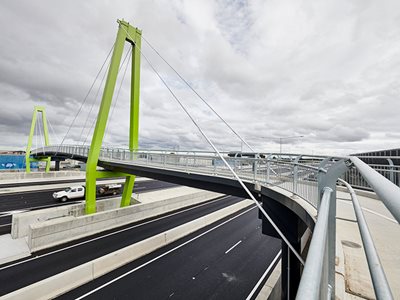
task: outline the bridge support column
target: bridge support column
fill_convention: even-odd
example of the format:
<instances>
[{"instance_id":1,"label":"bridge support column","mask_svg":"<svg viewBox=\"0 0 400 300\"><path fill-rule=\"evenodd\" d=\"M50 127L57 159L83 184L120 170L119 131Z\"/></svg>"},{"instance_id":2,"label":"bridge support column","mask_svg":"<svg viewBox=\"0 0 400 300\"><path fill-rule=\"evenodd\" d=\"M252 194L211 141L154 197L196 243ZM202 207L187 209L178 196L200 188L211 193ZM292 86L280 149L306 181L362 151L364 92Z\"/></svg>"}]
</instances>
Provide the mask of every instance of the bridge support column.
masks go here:
<instances>
[{"instance_id":1,"label":"bridge support column","mask_svg":"<svg viewBox=\"0 0 400 300\"><path fill-rule=\"evenodd\" d=\"M262 196L263 207L299 254L302 254L302 248L301 239L305 232L307 227L294 212L276 201L264 196ZM281 273L281 299L295 299L302 272L302 265L282 239ZM262 233L277 238L281 238L266 218L260 214L262 221Z\"/></svg>"},{"instance_id":2,"label":"bridge support column","mask_svg":"<svg viewBox=\"0 0 400 300\"><path fill-rule=\"evenodd\" d=\"M30 157L31 150L33 137L35 132L35 128L37 121L37 114L40 113L42 114L42 120L44 140L44 146L48 146L49 144L49 138L47 122L46 113L45 108L41 106L35 106L34 109L31 126L30 133L28 138L28 142L26 150L25 160L26 164L26 173L30 173L30 163L34 161L46 161L46 167L45 172L49 172L50 170L51 157L49 157L34 159Z\"/></svg>"},{"instance_id":3,"label":"bridge support column","mask_svg":"<svg viewBox=\"0 0 400 300\"><path fill-rule=\"evenodd\" d=\"M96 125L94 131L87 161L86 176L86 214L96 213L96 171L106 126L113 96L119 68L124 47L125 41L131 42L133 48L132 67L131 99L130 124L130 132L129 145L130 151L136 151L138 142L138 128L139 106L140 60L140 53L141 31L133 27L123 20L118 20L119 28L117 35L105 85L101 104L99 110ZM135 177L132 174L127 177L121 202L121 206L129 206Z\"/></svg>"},{"instance_id":4,"label":"bridge support column","mask_svg":"<svg viewBox=\"0 0 400 300\"><path fill-rule=\"evenodd\" d=\"M126 177L123 193L122 195L121 202L120 206L122 207L129 206L131 201L132 193L134 186L135 180L135 176L131 175L127 176Z\"/></svg>"}]
</instances>

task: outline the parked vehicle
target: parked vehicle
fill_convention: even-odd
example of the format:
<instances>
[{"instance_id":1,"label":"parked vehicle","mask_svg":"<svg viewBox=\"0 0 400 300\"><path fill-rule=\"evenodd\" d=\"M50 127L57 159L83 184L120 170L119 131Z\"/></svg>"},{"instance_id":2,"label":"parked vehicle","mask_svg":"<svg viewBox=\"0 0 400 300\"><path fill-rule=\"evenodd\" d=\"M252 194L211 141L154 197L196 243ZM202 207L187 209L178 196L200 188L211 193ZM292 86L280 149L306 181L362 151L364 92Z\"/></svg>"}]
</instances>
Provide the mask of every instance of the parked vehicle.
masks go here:
<instances>
[{"instance_id":1,"label":"parked vehicle","mask_svg":"<svg viewBox=\"0 0 400 300\"><path fill-rule=\"evenodd\" d=\"M120 184L108 184L110 185L105 185L98 188L98 194L101 195L115 195L120 193L122 188L122 185Z\"/></svg>"},{"instance_id":2,"label":"parked vehicle","mask_svg":"<svg viewBox=\"0 0 400 300\"><path fill-rule=\"evenodd\" d=\"M66 202L68 200L82 198L84 198L85 194L85 188L82 186L75 186L67 188L65 190L58 192L53 193L53 198L62 202Z\"/></svg>"}]
</instances>

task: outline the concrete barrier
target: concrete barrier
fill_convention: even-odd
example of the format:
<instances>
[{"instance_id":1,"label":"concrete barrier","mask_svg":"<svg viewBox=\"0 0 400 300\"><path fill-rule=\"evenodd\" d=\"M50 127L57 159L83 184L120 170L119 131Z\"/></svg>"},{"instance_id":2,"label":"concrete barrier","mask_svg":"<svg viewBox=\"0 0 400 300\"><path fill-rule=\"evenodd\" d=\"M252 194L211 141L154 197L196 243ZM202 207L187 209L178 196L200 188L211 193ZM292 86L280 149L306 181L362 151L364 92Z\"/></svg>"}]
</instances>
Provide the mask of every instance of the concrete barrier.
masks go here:
<instances>
[{"instance_id":1,"label":"concrete barrier","mask_svg":"<svg viewBox=\"0 0 400 300\"><path fill-rule=\"evenodd\" d=\"M109 210L90 215L81 215L76 217L60 218L34 223L29 226L28 235L28 246L31 252L33 252L51 247L117 227L159 215L188 206L207 201L222 195L222 194L206 191L200 191L200 192L189 194L151 203L141 204Z\"/></svg>"},{"instance_id":2,"label":"concrete barrier","mask_svg":"<svg viewBox=\"0 0 400 300\"><path fill-rule=\"evenodd\" d=\"M45 221L70 216L74 216L76 217L84 215L85 207L85 203L82 202L74 204L42 209L26 212L13 214L12 219L12 225L11 234L13 239L15 239L28 236L29 230L29 226L32 224L40 223ZM159 191L148 192L140 194L137 194L139 200L147 203L150 202L168 199L170 201L177 197L188 195L201 190L187 187L178 187ZM120 204L120 197L115 197L117 198L106 199L96 202L97 212L100 212L118 208ZM140 181L147 180L144 178L140 178Z\"/></svg>"},{"instance_id":3,"label":"concrete barrier","mask_svg":"<svg viewBox=\"0 0 400 300\"><path fill-rule=\"evenodd\" d=\"M175 241L182 237L213 223L253 204L252 200L245 200L215 212L169 230L101 257L33 284L3 296L2 299L12 300L49 299L56 297L95 279L132 261L145 255L150 253Z\"/></svg>"},{"instance_id":4,"label":"concrete barrier","mask_svg":"<svg viewBox=\"0 0 400 300\"><path fill-rule=\"evenodd\" d=\"M30 225L60 218L71 216L79 216L84 215L85 207L85 203L78 203L76 204L66 205L50 208L43 209L20 213L12 214L12 222L11 235L13 239L15 239L23 237L28 236L29 230ZM99 212L112 209L119 207L120 203L120 197L115 198L107 199L96 202L97 210Z\"/></svg>"},{"instance_id":5,"label":"concrete barrier","mask_svg":"<svg viewBox=\"0 0 400 300\"><path fill-rule=\"evenodd\" d=\"M45 172L33 172L29 173L23 172L0 172L0 180L18 180L39 179L47 179L65 177L80 177L85 178L85 172L79 171L77 171L73 170L75 171L52 171L47 173Z\"/></svg>"}]
</instances>

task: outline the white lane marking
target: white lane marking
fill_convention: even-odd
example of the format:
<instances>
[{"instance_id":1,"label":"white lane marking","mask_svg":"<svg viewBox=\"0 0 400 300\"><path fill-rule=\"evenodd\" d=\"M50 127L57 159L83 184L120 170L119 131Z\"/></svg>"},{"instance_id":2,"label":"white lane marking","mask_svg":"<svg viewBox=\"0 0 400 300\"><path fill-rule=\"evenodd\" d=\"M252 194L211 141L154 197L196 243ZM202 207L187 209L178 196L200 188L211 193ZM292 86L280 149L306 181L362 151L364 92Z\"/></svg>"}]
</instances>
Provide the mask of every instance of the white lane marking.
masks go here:
<instances>
[{"instance_id":1,"label":"white lane marking","mask_svg":"<svg viewBox=\"0 0 400 300\"><path fill-rule=\"evenodd\" d=\"M258 207L254 206L239 214L208 230L177 246L158 256L139 266L119 276L100 286L77 298L74 300L79 300L84 298L113 283L119 280L140 269L163 257L176 250L194 241L207 234L224 225L245 214Z\"/></svg>"},{"instance_id":2,"label":"white lane marking","mask_svg":"<svg viewBox=\"0 0 400 300\"><path fill-rule=\"evenodd\" d=\"M10 223L6 224L0 225L0 227L10 226L12 223Z\"/></svg>"},{"instance_id":3,"label":"white lane marking","mask_svg":"<svg viewBox=\"0 0 400 300\"><path fill-rule=\"evenodd\" d=\"M231 247L226 251L225 252L226 255L228 253L237 246L243 241L241 240L238 241L238 242Z\"/></svg>"},{"instance_id":4,"label":"white lane marking","mask_svg":"<svg viewBox=\"0 0 400 300\"><path fill-rule=\"evenodd\" d=\"M70 204L85 203L85 200L70 200L64 203L60 202L58 203L45 205L39 206L34 206L24 210L19 210L7 211L0 213L0 217L7 216L18 213L26 212L40 209L45 208L46 208L69 205ZM117 198L121 196L119 195L115 196L105 197L102 197L96 200L100 201Z\"/></svg>"},{"instance_id":5,"label":"white lane marking","mask_svg":"<svg viewBox=\"0 0 400 300\"><path fill-rule=\"evenodd\" d=\"M396 224L399 224L396 220L379 213L376 212L372 210L362 207L362 211L363 210L367 212L371 213L383 218ZM352 202L350 202L343 200L339 200L342 201L344 203L349 204L347 205L352 205Z\"/></svg>"},{"instance_id":6,"label":"white lane marking","mask_svg":"<svg viewBox=\"0 0 400 300\"><path fill-rule=\"evenodd\" d=\"M110 236L138 227L157 221L162 219L182 213L190 210L195 209L200 207L217 201L222 200L231 196L223 196L223 197L201 204L197 206L193 207L177 212L168 215L152 220L123 229L103 235L95 238L80 242L81 243L74 244L67 247L63 248L50 252L40 255L28 258L28 259L12 264L8 265L4 267L0 268L0 271L20 264L34 260L40 258L66 250L85 244Z\"/></svg>"},{"instance_id":7,"label":"white lane marking","mask_svg":"<svg viewBox=\"0 0 400 300\"><path fill-rule=\"evenodd\" d=\"M10 216L10 215L23 212L30 211L28 210L13 210L11 211L7 211L0 213L0 217Z\"/></svg>"},{"instance_id":8,"label":"white lane marking","mask_svg":"<svg viewBox=\"0 0 400 300\"><path fill-rule=\"evenodd\" d=\"M280 258L281 254L281 249L276 256L267 269L256 284L250 293L247 297L246 300L250 300L261 284L264 280L267 275L278 259Z\"/></svg>"}]
</instances>

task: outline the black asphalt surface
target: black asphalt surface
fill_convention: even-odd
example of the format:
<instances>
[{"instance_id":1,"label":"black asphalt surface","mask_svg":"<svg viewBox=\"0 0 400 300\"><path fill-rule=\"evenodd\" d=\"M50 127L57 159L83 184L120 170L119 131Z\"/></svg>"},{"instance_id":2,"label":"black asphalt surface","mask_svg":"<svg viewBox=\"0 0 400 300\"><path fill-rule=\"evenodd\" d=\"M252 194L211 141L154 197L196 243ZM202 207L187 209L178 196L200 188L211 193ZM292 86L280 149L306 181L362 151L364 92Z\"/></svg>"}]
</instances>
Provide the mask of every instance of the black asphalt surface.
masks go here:
<instances>
[{"instance_id":1,"label":"black asphalt surface","mask_svg":"<svg viewBox=\"0 0 400 300\"><path fill-rule=\"evenodd\" d=\"M217 200L212 200L205 204L195 206L193 209L184 209L177 214L154 218L152 222L143 221L118 228L125 230L115 234L103 237L105 234L117 231L118 229L111 230L66 244L38 253L34 253L31 257L22 259L18 265L13 265L15 262L0 266L0 296L71 268L137 242L205 215L242 200L243 199L237 197L227 196ZM73 247L66 249L64 248L89 240L89 242ZM102 237L104 238L94 239L98 237ZM61 249L65 250L57 251Z\"/></svg>"},{"instance_id":2,"label":"black asphalt surface","mask_svg":"<svg viewBox=\"0 0 400 300\"><path fill-rule=\"evenodd\" d=\"M11 222L12 218L10 214L5 212L23 210L32 210L55 206L66 205L76 202L82 201L83 199L72 200L62 203L52 198L53 193L62 190L59 188L56 189L16 193L2 194L0 196L0 235L12 232L11 231ZM178 185L156 180L149 180L147 181L138 181L135 185L133 191L136 192L148 192L168 188L176 187ZM105 195L103 196L97 196L98 199L111 197L109 195Z\"/></svg>"},{"instance_id":3,"label":"black asphalt surface","mask_svg":"<svg viewBox=\"0 0 400 300\"><path fill-rule=\"evenodd\" d=\"M0 214L2 212L16 210L29 209L46 205L63 204L58 201L52 198L52 194L63 189L57 188L56 189L52 189L40 191L34 191L17 193L1 194L0 197ZM133 191L136 192L140 192L144 190L154 190L172 187L176 187L178 185L170 183L154 180L149 180L147 181L138 181L135 185ZM81 199L73 201L69 201L66 203L71 203L83 200ZM111 197L109 195L102 197ZM99 195L98 198L102 198Z\"/></svg>"},{"instance_id":4,"label":"black asphalt surface","mask_svg":"<svg viewBox=\"0 0 400 300\"><path fill-rule=\"evenodd\" d=\"M71 183L83 182L85 181L84 177L83 179L68 179L54 180L38 181L24 182L10 183L4 184L0 183L0 188L10 188L15 187L30 186L41 185L41 186L54 184ZM110 180L110 178L99 178L101 179L97 179L97 181ZM112 178L115 179L119 179L117 178Z\"/></svg>"},{"instance_id":5,"label":"black asphalt surface","mask_svg":"<svg viewBox=\"0 0 400 300\"><path fill-rule=\"evenodd\" d=\"M142 265L198 235L207 229L201 230L174 243L120 268L63 295L58 299L75 299L139 267L139 269L85 297L89 299L205 299L246 299L254 287L277 255L281 248L281 241L261 234L261 222L258 218L258 212L256 208L193 241L140 268ZM228 252L227 252L234 244L238 245ZM269 273L265 279L269 278Z\"/></svg>"}]
</instances>

